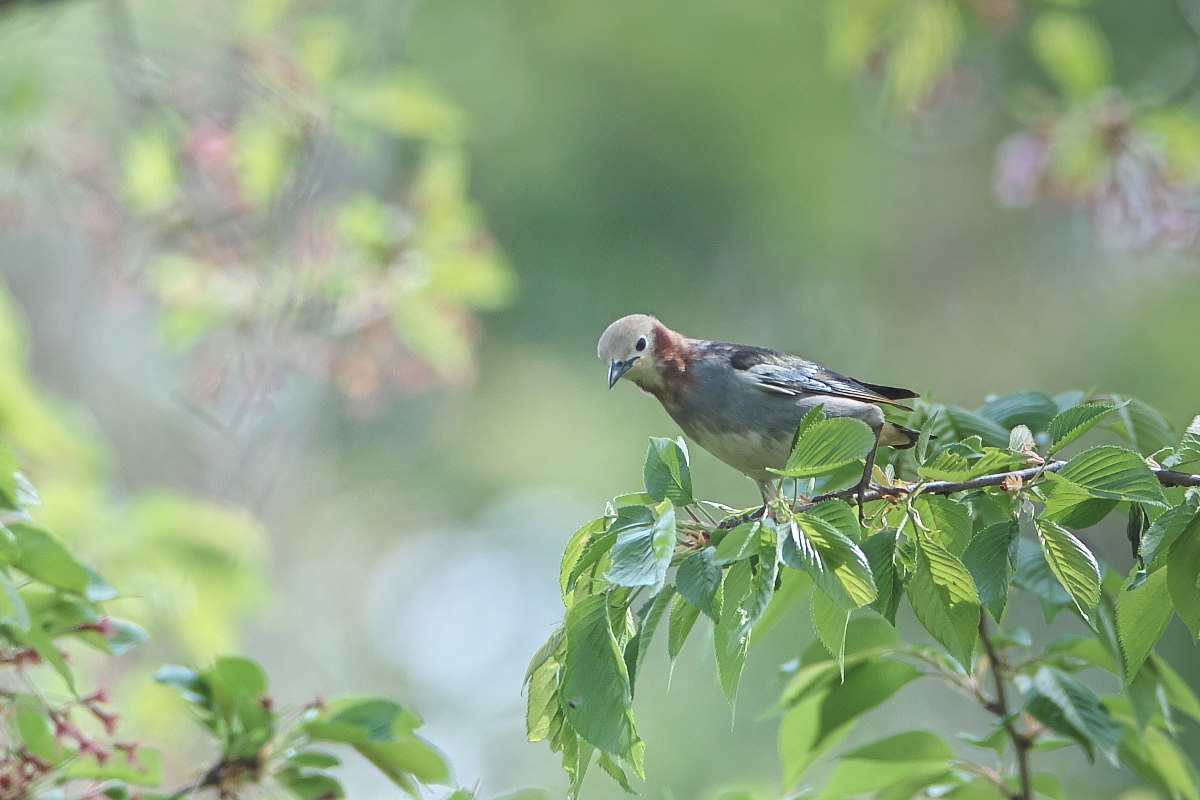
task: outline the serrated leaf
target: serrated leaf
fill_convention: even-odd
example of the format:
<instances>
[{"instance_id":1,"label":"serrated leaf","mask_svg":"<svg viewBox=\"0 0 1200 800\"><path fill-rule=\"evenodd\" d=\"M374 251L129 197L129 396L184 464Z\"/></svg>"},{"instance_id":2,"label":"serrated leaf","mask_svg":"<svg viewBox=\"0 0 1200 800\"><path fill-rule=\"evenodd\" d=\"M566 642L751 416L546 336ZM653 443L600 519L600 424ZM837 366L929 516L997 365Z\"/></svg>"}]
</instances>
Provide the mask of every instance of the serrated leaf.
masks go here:
<instances>
[{"instance_id":1,"label":"serrated leaf","mask_svg":"<svg viewBox=\"0 0 1200 800\"><path fill-rule=\"evenodd\" d=\"M920 538L916 550L916 567L908 582L907 593L916 616L923 626L962 665L969 665L971 653L978 635L980 612L978 593L969 572L960 560L945 548L925 538Z\"/></svg>"},{"instance_id":2,"label":"serrated leaf","mask_svg":"<svg viewBox=\"0 0 1200 800\"><path fill-rule=\"evenodd\" d=\"M661 586L665 580L675 543L676 533L674 508L668 503L657 516L648 508L641 505L621 508L609 531L617 534L611 552L612 564L604 578L617 585L630 587L645 586Z\"/></svg>"},{"instance_id":3,"label":"serrated leaf","mask_svg":"<svg viewBox=\"0 0 1200 800\"><path fill-rule=\"evenodd\" d=\"M1159 515L1143 535L1139 553L1148 566L1153 566L1160 554L1168 553L1172 544L1191 527L1200 525L1200 502L1196 502L1196 495L1189 495L1185 502L1166 511Z\"/></svg>"},{"instance_id":4,"label":"serrated leaf","mask_svg":"<svg viewBox=\"0 0 1200 800\"><path fill-rule=\"evenodd\" d=\"M1163 461L1163 466L1169 469L1173 469L1179 466L1200 460L1200 415L1196 415L1187 427L1180 442L1174 449L1172 455Z\"/></svg>"},{"instance_id":5,"label":"serrated leaf","mask_svg":"<svg viewBox=\"0 0 1200 800\"><path fill-rule=\"evenodd\" d=\"M697 607L688 602L682 596L676 596L672 603L668 621L668 655L672 662L677 658L685 642L701 612Z\"/></svg>"},{"instance_id":6,"label":"serrated leaf","mask_svg":"<svg viewBox=\"0 0 1200 800\"><path fill-rule=\"evenodd\" d=\"M976 586L981 604L988 610L996 621L1001 621L1005 610L1014 568L1015 546L1019 532L1019 524L1013 519L990 525L978 533L970 542L963 553L963 563L971 574Z\"/></svg>"},{"instance_id":7,"label":"serrated leaf","mask_svg":"<svg viewBox=\"0 0 1200 800\"><path fill-rule=\"evenodd\" d=\"M988 418L962 408L950 406L931 406L930 410L932 434L937 436L940 444L957 442L977 435L985 445L997 448L1004 448L1007 444L1009 436L1008 429Z\"/></svg>"},{"instance_id":8,"label":"serrated leaf","mask_svg":"<svg viewBox=\"0 0 1200 800\"><path fill-rule=\"evenodd\" d=\"M896 529L889 529L869 536L863 543L862 548L876 582L877 597L869 606L894 625L896 612L903 593L903 587L897 574L894 560L896 541Z\"/></svg>"},{"instance_id":9,"label":"serrated leaf","mask_svg":"<svg viewBox=\"0 0 1200 800\"><path fill-rule=\"evenodd\" d=\"M1146 580L1137 588L1124 590L1118 594L1116 608L1116 630L1122 663L1125 686L1130 684L1164 632L1172 617L1172 605L1167 583L1166 570L1160 569L1150 573Z\"/></svg>"},{"instance_id":10,"label":"serrated leaf","mask_svg":"<svg viewBox=\"0 0 1200 800\"><path fill-rule=\"evenodd\" d=\"M1077 741L1092 760L1097 749L1116 765L1116 749L1122 738L1122 729L1105 708L1100 699L1093 691L1065 672L1049 667L1040 667L1031 679L1024 675L1021 688L1025 698L1025 709L1037 720L1048 727Z\"/></svg>"},{"instance_id":11,"label":"serrated leaf","mask_svg":"<svg viewBox=\"0 0 1200 800\"><path fill-rule=\"evenodd\" d=\"M582 598L567 613L566 622L567 648L562 670L560 696L564 714L571 726L583 740L603 751L619 755L627 754L639 740L634 725L631 707L632 693L624 659L613 632L609 612L607 594Z\"/></svg>"},{"instance_id":12,"label":"serrated leaf","mask_svg":"<svg viewBox=\"0 0 1200 800\"><path fill-rule=\"evenodd\" d=\"M1088 490L1053 472L1044 474L1046 484L1042 491L1044 495L1045 507L1041 515L1045 519L1074 528L1085 528L1096 524L1115 509L1118 500L1097 498Z\"/></svg>"},{"instance_id":13,"label":"serrated leaf","mask_svg":"<svg viewBox=\"0 0 1200 800\"><path fill-rule=\"evenodd\" d=\"M1051 440L1050 456L1076 441L1117 409L1115 404L1100 402L1091 402L1074 406L1057 414L1049 423L1049 432Z\"/></svg>"},{"instance_id":14,"label":"serrated leaf","mask_svg":"<svg viewBox=\"0 0 1200 800\"><path fill-rule=\"evenodd\" d=\"M717 615L713 605L716 594L721 585L722 577L722 570L714 561L715 548L709 547L686 557L680 564L675 574L675 586L680 595L699 609L709 617L715 620Z\"/></svg>"},{"instance_id":15,"label":"serrated leaf","mask_svg":"<svg viewBox=\"0 0 1200 800\"><path fill-rule=\"evenodd\" d=\"M743 604L750 592L751 584L751 568L748 562L743 561L733 565L726 572L721 589L721 614L714 627L713 641L720 682L724 693L732 709L735 702L749 646L750 633L741 631L747 616Z\"/></svg>"},{"instance_id":16,"label":"serrated leaf","mask_svg":"<svg viewBox=\"0 0 1200 800\"><path fill-rule=\"evenodd\" d=\"M1104 445L1091 448L1075 456L1058 472L1059 476L1085 489L1094 497L1144 503L1164 507L1167 503L1160 484L1142 457L1131 451L1114 445Z\"/></svg>"},{"instance_id":17,"label":"serrated leaf","mask_svg":"<svg viewBox=\"0 0 1200 800\"><path fill-rule=\"evenodd\" d=\"M1186 530L1170 547L1166 568L1169 593L1176 612L1192 632L1193 640L1200 639L1200 524L1192 523Z\"/></svg>"},{"instance_id":18,"label":"serrated leaf","mask_svg":"<svg viewBox=\"0 0 1200 800\"><path fill-rule=\"evenodd\" d=\"M1175 440L1170 424L1160 412L1141 400L1114 395L1109 395L1107 399L1118 407L1117 413L1111 417L1105 427L1109 428L1128 441L1135 451L1147 453L1152 453L1170 444Z\"/></svg>"},{"instance_id":19,"label":"serrated leaf","mask_svg":"<svg viewBox=\"0 0 1200 800\"><path fill-rule=\"evenodd\" d=\"M572 537L565 550L560 567L560 586L563 597L567 595L573 583L572 575L585 549L592 541L596 537L604 533L608 523L607 518L598 518L592 520L580 527Z\"/></svg>"},{"instance_id":20,"label":"serrated leaf","mask_svg":"<svg viewBox=\"0 0 1200 800\"><path fill-rule=\"evenodd\" d=\"M875 442L875 435L863 421L847 417L820 420L813 424L798 437L784 469L771 471L787 477L811 477L828 474L839 468L856 462L866 456Z\"/></svg>"},{"instance_id":21,"label":"serrated leaf","mask_svg":"<svg viewBox=\"0 0 1200 800\"><path fill-rule=\"evenodd\" d=\"M953 445L942 450L928 463L918 467L918 475L926 480L947 481L964 481L985 475L1008 471L1024 465L1025 456L1015 454L1006 449L988 447L980 454Z\"/></svg>"},{"instance_id":22,"label":"serrated leaf","mask_svg":"<svg viewBox=\"0 0 1200 800\"><path fill-rule=\"evenodd\" d=\"M627 654L631 650L635 652L633 663L628 667L630 676L631 688L635 688L635 684L638 668L644 661L647 652L662 618L669 608L676 595L674 587L666 586L659 594L645 604L639 616L639 623L638 632L627 648Z\"/></svg>"},{"instance_id":23,"label":"serrated leaf","mask_svg":"<svg viewBox=\"0 0 1200 800\"><path fill-rule=\"evenodd\" d=\"M1085 620L1099 602L1101 577L1099 566L1095 557L1087 547L1069 531L1053 522L1039 519L1035 522L1041 548L1046 561L1061 585L1068 593Z\"/></svg>"},{"instance_id":24,"label":"serrated leaf","mask_svg":"<svg viewBox=\"0 0 1200 800\"><path fill-rule=\"evenodd\" d=\"M847 630L851 612L844 609L836 604L823 592L818 591L811 594L810 618L818 639L838 664L839 670L844 677L845 663L845 647Z\"/></svg>"},{"instance_id":25,"label":"serrated leaf","mask_svg":"<svg viewBox=\"0 0 1200 800\"><path fill-rule=\"evenodd\" d=\"M935 495L920 495L913 502L913 506L919 516L921 524L929 533L933 540L957 555L961 555L971 537L972 525L969 509L965 504L949 498Z\"/></svg>"},{"instance_id":26,"label":"serrated leaf","mask_svg":"<svg viewBox=\"0 0 1200 800\"><path fill-rule=\"evenodd\" d=\"M783 546L783 561L790 566L805 570L817 585L837 603L848 610L868 604L876 598L874 582L866 556L858 546L823 519L800 514L790 520Z\"/></svg>"},{"instance_id":27,"label":"serrated leaf","mask_svg":"<svg viewBox=\"0 0 1200 800\"><path fill-rule=\"evenodd\" d=\"M975 412L981 416L991 420L1007 431L1022 424L1034 431L1045 431L1057 410L1054 400L1044 393L1035 391L1023 391L990 399Z\"/></svg>"},{"instance_id":28,"label":"serrated leaf","mask_svg":"<svg viewBox=\"0 0 1200 800\"><path fill-rule=\"evenodd\" d=\"M721 567L753 556L758 553L758 544L760 523L756 521L742 523L724 535L717 544L716 551L713 557L713 562Z\"/></svg>"},{"instance_id":29,"label":"serrated leaf","mask_svg":"<svg viewBox=\"0 0 1200 800\"><path fill-rule=\"evenodd\" d=\"M862 528L858 520L857 511L848 503L839 499L829 499L818 503L805 511L808 516L823 519L845 536L856 543L862 539Z\"/></svg>"},{"instance_id":30,"label":"serrated leaf","mask_svg":"<svg viewBox=\"0 0 1200 800\"><path fill-rule=\"evenodd\" d=\"M694 502L688 454L683 439L674 440L666 438L651 437L643 472L647 493L657 501L668 499L677 507L687 506Z\"/></svg>"}]
</instances>

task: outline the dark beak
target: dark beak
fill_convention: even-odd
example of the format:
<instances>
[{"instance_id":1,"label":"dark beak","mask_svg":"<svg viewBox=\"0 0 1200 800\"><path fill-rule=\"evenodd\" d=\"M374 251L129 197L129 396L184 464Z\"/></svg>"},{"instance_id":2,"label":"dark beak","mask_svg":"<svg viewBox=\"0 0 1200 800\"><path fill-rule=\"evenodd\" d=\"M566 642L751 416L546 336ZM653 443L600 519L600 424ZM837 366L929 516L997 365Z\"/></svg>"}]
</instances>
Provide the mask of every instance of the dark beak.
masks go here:
<instances>
[{"instance_id":1,"label":"dark beak","mask_svg":"<svg viewBox=\"0 0 1200 800\"><path fill-rule=\"evenodd\" d=\"M638 355L626 361L613 360L610 364L609 379L609 388L611 389L620 378L632 367L633 363L637 360Z\"/></svg>"}]
</instances>

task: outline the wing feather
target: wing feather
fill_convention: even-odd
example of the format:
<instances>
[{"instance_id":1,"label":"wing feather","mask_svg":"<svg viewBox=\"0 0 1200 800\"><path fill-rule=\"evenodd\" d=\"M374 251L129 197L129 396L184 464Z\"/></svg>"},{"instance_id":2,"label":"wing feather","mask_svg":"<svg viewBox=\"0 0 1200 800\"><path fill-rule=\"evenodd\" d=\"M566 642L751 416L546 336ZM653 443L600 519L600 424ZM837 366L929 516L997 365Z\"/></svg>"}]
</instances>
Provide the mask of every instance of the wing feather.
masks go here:
<instances>
[{"instance_id":1,"label":"wing feather","mask_svg":"<svg viewBox=\"0 0 1200 800\"><path fill-rule=\"evenodd\" d=\"M800 357L756 347L717 344L729 359L731 366L748 374L759 388L774 393L797 395L804 393L826 394L876 404L884 404L911 411L911 407L901 404L896 400L918 397L916 393L906 389L863 383Z\"/></svg>"}]
</instances>

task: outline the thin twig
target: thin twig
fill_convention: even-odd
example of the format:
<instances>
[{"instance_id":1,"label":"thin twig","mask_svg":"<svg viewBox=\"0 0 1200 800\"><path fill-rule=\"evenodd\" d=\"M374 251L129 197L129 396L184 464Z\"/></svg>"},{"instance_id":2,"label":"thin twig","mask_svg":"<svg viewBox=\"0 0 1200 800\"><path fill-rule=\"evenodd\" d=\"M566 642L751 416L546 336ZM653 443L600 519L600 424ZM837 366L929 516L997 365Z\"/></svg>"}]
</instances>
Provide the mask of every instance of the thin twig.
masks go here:
<instances>
[{"instance_id":1,"label":"thin twig","mask_svg":"<svg viewBox=\"0 0 1200 800\"><path fill-rule=\"evenodd\" d=\"M1002 661L991 639L985 616L981 615L979 626L981 642L987 655L994 681L996 696L994 703L988 704L988 710L995 714L1010 736L1015 750L1021 787L1020 791L1012 794L1012 800L1033 800L1032 777L1028 755L1032 742L1031 738L1025 733L1018 731L1011 716L1005 681L1001 673Z\"/></svg>"}]
</instances>

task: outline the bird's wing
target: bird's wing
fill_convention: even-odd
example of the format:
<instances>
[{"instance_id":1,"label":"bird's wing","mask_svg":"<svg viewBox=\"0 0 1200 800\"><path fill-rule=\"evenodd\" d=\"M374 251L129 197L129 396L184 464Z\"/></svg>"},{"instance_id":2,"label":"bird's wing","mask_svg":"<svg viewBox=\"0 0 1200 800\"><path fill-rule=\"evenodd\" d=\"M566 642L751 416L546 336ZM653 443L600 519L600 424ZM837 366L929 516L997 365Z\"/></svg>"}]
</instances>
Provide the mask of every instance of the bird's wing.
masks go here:
<instances>
[{"instance_id":1,"label":"bird's wing","mask_svg":"<svg viewBox=\"0 0 1200 800\"><path fill-rule=\"evenodd\" d=\"M733 369L744 370L754 381L757 386L765 391L791 395L806 393L824 394L872 403L883 403L907 410L913 409L895 401L919 396L910 390L861 382L799 357L760 348L729 346L727 353Z\"/></svg>"}]
</instances>

